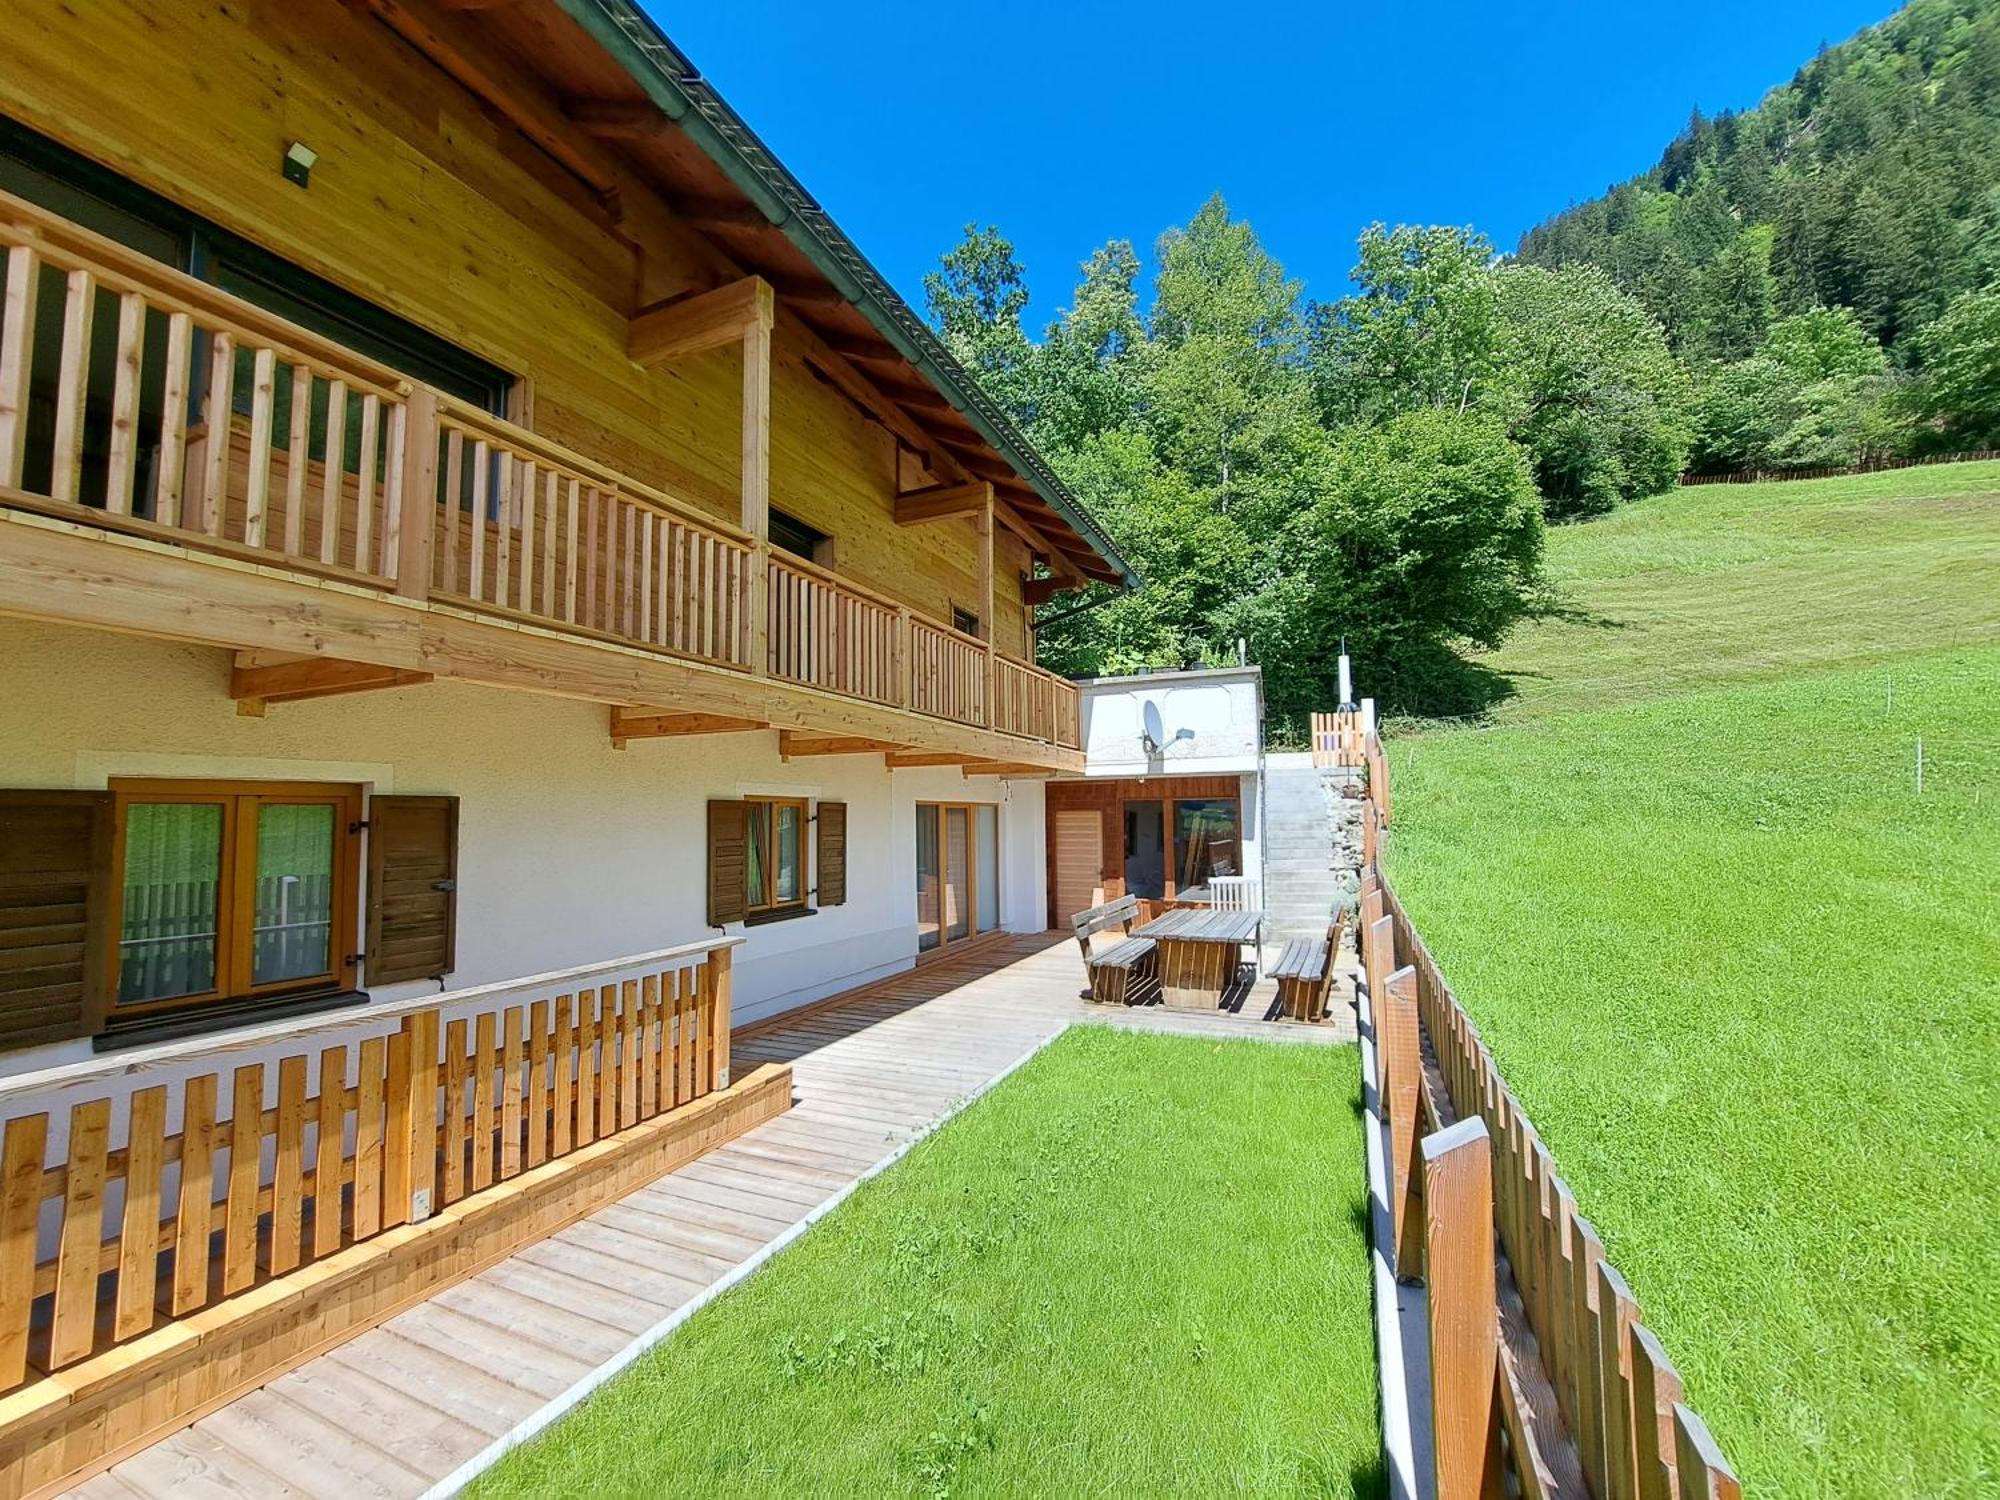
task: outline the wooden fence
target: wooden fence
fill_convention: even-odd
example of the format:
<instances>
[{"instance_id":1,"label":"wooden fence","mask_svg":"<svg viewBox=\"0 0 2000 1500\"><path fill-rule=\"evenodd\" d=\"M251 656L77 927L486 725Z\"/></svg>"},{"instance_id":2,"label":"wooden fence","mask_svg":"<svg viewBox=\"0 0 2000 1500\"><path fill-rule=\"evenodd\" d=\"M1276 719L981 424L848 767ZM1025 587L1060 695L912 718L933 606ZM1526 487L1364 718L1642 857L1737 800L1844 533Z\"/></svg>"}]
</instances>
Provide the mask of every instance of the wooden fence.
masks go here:
<instances>
[{"instance_id":1,"label":"wooden fence","mask_svg":"<svg viewBox=\"0 0 2000 1500\"><path fill-rule=\"evenodd\" d=\"M1854 476L1924 466L2000 459L2000 449L1966 451L1915 458L1887 457L1867 460L1851 466L1826 466L1796 469L1752 469L1728 473L1704 475L1683 474L1677 483L1683 487L1716 484L1744 484Z\"/></svg>"},{"instance_id":2,"label":"wooden fence","mask_svg":"<svg viewBox=\"0 0 2000 1500\"><path fill-rule=\"evenodd\" d=\"M0 1107L8 1112L0 1154L0 1391L14 1390L247 1290L705 1096L729 1083L730 947L696 947L582 972L555 994L512 985L321 1022L269 1040L255 1062L192 1053L193 1065L83 1065L81 1079L42 1086L34 1075L6 1086Z\"/></svg>"},{"instance_id":3,"label":"wooden fence","mask_svg":"<svg viewBox=\"0 0 2000 1500\"><path fill-rule=\"evenodd\" d=\"M1575 1199L1469 1017L1376 864L1390 816L1388 767L1378 736L1368 735L1360 937L1380 1069L1380 1102L1388 1138L1393 1262L1398 1278L1426 1282L1437 1500L1477 1500L1499 1493L1508 1476L1527 1499L1588 1496L1600 1500L1740 1500L1740 1483L1700 1418L1684 1403L1681 1381Z\"/></svg>"}]
</instances>

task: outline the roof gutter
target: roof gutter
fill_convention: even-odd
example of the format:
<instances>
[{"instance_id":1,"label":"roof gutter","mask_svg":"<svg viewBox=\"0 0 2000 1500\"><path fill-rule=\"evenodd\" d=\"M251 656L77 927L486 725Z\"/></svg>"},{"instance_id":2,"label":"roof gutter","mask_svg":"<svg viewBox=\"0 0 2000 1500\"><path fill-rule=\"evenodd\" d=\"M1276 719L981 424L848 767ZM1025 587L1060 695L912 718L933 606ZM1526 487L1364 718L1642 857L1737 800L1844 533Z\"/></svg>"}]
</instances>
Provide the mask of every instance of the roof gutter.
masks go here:
<instances>
[{"instance_id":1,"label":"roof gutter","mask_svg":"<svg viewBox=\"0 0 2000 1500\"><path fill-rule=\"evenodd\" d=\"M945 394L974 427L1098 553L1114 566L1127 587L1140 587L1142 580L1088 513L994 403L839 228L652 21L630 0L556 0L628 73L655 104L689 136L745 196L811 260L843 298L859 308L882 335Z\"/></svg>"}]
</instances>

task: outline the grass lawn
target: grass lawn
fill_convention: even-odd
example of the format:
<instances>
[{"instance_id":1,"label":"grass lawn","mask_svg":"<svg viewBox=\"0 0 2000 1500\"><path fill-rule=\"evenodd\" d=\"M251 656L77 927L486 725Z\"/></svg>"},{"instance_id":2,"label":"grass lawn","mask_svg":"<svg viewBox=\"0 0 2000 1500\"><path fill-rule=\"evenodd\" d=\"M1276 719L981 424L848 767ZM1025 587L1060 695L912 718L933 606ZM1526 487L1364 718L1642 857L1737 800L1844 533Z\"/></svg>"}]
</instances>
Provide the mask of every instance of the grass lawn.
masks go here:
<instances>
[{"instance_id":1,"label":"grass lawn","mask_svg":"<svg viewBox=\"0 0 2000 1500\"><path fill-rule=\"evenodd\" d=\"M1980 462L1829 480L1687 487L1623 507L1602 519L1552 531L1548 572L1567 606L1564 617L1541 622L1477 661L1505 676L1516 694L1493 712L1503 722L1688 692L1726 683L1769 680L1796 672L1884 663L1945 648L2000 641L1995 552L2000 542L2000 462Z\"/></svg>"},{"instance_id":2,"label":"grass lawn","mask_svg":"<svg viewBox=\"0 0 2000 1500\"><path fill-rule=\"evenodd\" d=\"M1390 874L1552 1150L1752 1494L1791 1496L1990 1496L2000 1492L2000 643L2000 510L1976 492L2000 486L2000 465L1967 465L1857 480L1684 491L1555 536L1555 555L1584 613L1621 619L1619 628L1544 624L1491 660L1539 667L1497 728L1440 731L1389 745L1397 799ZM1911 789L1916 737L1927 758L1923 796Z\"/></svg>"},{"instance_id":3,"label":"grass lawn","mask_svg":"<svg viewBox=\"0 0 2000 1500\"><path fill-rule=\"evenodd\" d=\"M562 1493L778 1495L1380 1493L1379 1432L1355 1050L1135 1035L1079 1026L1025 1066L534 1444L512 1454L476 1485L482 1497Z\"/></svg>"}]
</instances>

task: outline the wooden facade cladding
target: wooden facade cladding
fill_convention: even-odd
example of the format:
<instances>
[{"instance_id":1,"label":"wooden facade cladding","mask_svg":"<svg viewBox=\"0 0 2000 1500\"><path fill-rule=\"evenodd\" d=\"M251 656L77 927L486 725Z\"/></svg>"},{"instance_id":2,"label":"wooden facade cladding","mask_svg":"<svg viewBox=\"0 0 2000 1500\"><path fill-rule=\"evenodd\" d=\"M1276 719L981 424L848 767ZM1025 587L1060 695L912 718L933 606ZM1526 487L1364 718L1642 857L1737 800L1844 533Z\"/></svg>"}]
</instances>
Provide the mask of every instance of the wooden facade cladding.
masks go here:
<instances>
[{"instance_id":1,"label":"wooden facade cladding","mask_svg":"<svg viewBox=\"0 0 2000 1500\"><path fill-rule=\"evenodd\" d=\"M508 422L344 349L230 307L215 289L117 258L63 257L60 233L38 251L41 277L89 275L72 304L80 338L93 315L167 353L185 380L191 420L161 451L177 469L165 491L125 444L112 471L133 481L130 504L88 493L103 482L58 458L55 493L7 496L17 508L47 510L165 542L399 597L789 684L756 719L782 727L852 733L858 726L805 711L823 695L895 711L908 735L871 720L875 738L1021 761L1023 738L1073 751L1074 690L1035 671L1023 580L1040 563L1067 578L1076 560L1038 549L1035 529L1012 504L919 526L899 524L897 496L973 482L949 445L929 440L842 349L869 349L813 330L781 277L773 316L749 336L654 345L664 364L630 357L637 319L744 284L715 207L674 201L637 175L602 118L567 119L547 80L482 32L484 13L410 0L241 7L191 0L144 6L109 0L82 26L51 0L26 0L0 80L0 113L515 376ZM771 505L835 539L833 570L765 551L748 497L760 487ZM529 125L504 118L412 39L401 17L452 41L493 86L524 102ZM741 692L676 695L668 675L597 701L745 715ZM318 428L296 443L282 413L332 410L336 383L349 424L338 439L368 457L329 467ZM320 644L265 646L487 681L506 677L381 649L369 653ZM120 59L137 36L162 60L203 58L203 67L162 66L142 90L120 82ZM157 631L117 609L91 622L255 649L260 631ZM294 139L320 155L307 189L285 181L277 166ZM977 616L981 677L970 682L953 610ZM0 389L0 463L26 427ZM9 205L17 247L44 232L30 211ZM408 505L427 488L446 504L432 526ZM218 332L241 339L226 377L210 342ZM930 718L990 733L940 738ZM93 390L91 419L119 393Z\"/></svg>"}]
</instances>

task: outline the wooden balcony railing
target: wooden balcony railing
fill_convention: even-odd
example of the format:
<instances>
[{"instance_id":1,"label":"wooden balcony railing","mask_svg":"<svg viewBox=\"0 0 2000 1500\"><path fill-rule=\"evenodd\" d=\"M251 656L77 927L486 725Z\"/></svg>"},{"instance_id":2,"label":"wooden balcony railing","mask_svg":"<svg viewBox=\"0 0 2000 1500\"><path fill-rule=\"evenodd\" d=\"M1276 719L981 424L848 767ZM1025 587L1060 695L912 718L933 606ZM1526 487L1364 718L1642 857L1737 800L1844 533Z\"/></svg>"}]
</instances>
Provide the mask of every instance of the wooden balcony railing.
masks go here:
<instances>
[{"instance_id":1,"label":"wooden balcony railing","mask_svg":"<svg viewBox=\"0 0 2000 1500\"><path fill-rule=\"evenodd\" d=\"M432 596L737 668L749 665L749 578L756 548L748 534L691 515L663 493L601 467L506 421L457 402L440 400L432 571Z\"/></svg>"},{"instance_id":2,"label":"wooden balcony railing","mask_svg":"<svg viewBox=\"0 0 2000 1500\"><path fill-rule=\"evenodd\" d=\"M21 508L680 657L1070 748L1080 746L1074 686L813 564L760 551L753 537L661 491L472 406L12 196L0 192L0 247L5 253L4 303L0 303L0 504ZM756 660L752 580L765 569L767 646Z\"/></svg>"},{"instance_id":3,"label":"wooden balcony railing","mask_svg":"<svg viewBox=\"0 0 2000 1500\"><path fill-rule=\"evenodd\" d=\"M769 675L884 704L901 703L900 655L905 624L901 606L801 560L772 557L768 561L768 665Z\"/></svg>"},{"instance_id":4,"label":"wooden balcony railing","mask_svg":"<svg viewBox=\"0 0 2000 1500\"><path fill-rule=\"evenodd\" d=\"M988 725L989 690L992 674L989 645L977 637L913 615L910 622L911 676L909 706L920 712L966 724Z\"/></svg>"}]
</instances>

